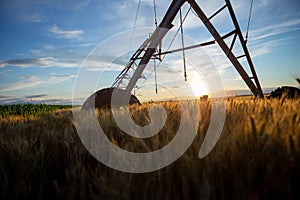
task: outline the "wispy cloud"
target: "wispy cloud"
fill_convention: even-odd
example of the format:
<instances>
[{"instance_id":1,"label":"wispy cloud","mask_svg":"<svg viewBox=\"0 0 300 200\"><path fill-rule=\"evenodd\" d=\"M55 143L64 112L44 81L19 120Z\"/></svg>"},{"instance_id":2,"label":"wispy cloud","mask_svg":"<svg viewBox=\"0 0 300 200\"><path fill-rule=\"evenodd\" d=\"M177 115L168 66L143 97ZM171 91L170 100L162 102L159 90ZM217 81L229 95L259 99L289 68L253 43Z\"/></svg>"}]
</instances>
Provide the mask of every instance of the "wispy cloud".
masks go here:
<instances>
[{"instance_id":1,"label":"wispy cloud","mask_svg":"<svg viewBox=\"0 0 300 200\"><path fill-rule=\"evenodd\" d=\"M71 78L75 78L77 76L75 75L62 75L60 74L52 73L50 74L51 76L49 77L56 78L67 79Z\"/></svg>"},{"instance_id":2,"label":"wispy cloud","mask_svg":"<svg viewBox=\"0 0 300 200\"><path fill-rule=\"evenodd\" d=\"M14 96L6 96L0 95L0 104L17 104L24 103L41 104L60 105L68 105L75 104L79 104L85 99L73 99L73 100L70 98L60 98L54 97L49 94L35 94L37 95L21 96L20 97Z\"/></svg>"},{"instance_id":3,"label":"wispy cloud","mask_svg":"<svg viewBox=\"0 0 300 200\"><path fill-rule=\"evenodd\" d=\"M51 57L45 57L43 58L32 58L16 59L12 59L0 62L0 66L3 67L7 65L10 65L24 68L29 67L36 66L43 67L47 67L52 66L55 61L56 61L55 58Z\"/></svg>"},{"instance_id":4,"label":"wispy cloud","mask_svg":"<svg viewBox=\"0 0 300 200\"><path fill-rule=\"evenodd\" d=\"M252 58L261 56L271 52L273 49L277 47L282 45L287 39L288 38L285 38L281 39L273 40L261 43L255 44L252 47L253 51L251 52Z\"/></svg>"},{"instance_id":5,"label":"wispy cloud","mask_svg":"<svg viewBox=\"0 0 300 200\"><path fill-rule=\"evenodd\" d=\"M28 79L33 79L38 78L36 76L26 75L25 76L21 76L21 78Z\"/></svg>"},{"instance_id":6,"label":"wispy cloud","mask_svg":"<svg viewBox=\"0 0 300 200\"><path fill-rule=\"evenodd\" d=\"M23 77L25 76L20 77L21 80L13 83L1 85L0 88L0 92L15 91L23 89L31 89L37 87L54 85L60 83L70 80L71 80L76 77L74 76L76 75L52 75L45 77L31 76Z\"/></svg>"},{"instance_id":7,"label":"wispy cloud","mask_svg":"<svg viewBox=\"0 0 300 200\"><path fill-rule=\"evenodd\" d=\"M16 59L4 60L0 61L0 68L3 67L8 66L12 66L24 68L33 67L40 67L44 68L53 67L72 68L75 68L79 66L79 64L73 61L67 62L62 62L57 59L53 57L42 57L40 58L28 58Z\"/></svg>"},{"instance_id":8,"label":"wispy cloud","mask_svg":"<svg viewBox=\"0 0 300 200\"><path fill-rule=\"evenodd\" d=\"M91 1L89 0L81 0L77 2L76 2L74 6L74 7L76 10L80 10L87 6L88 6L89 2Z\"/></svg>"},{"instance_id":9,"label":"wispy cloud","mask_svg":"<svg viewBox=\"0 0 300 200\"><path fill-rule=\"evenodd\" d=\"M34 87L38 85L42 85L46 82L44 81L39 80L29 81L23 81L25 80L17 82L11 84L1 85L0 88L0 92L9 91L22 90L20 89L30 88Z\"/></svg>"},{"instance_id":10,"label":"wispy cloud","mask_svg":"<svg viewBox=\"0 0 300 200\"><path fill-rule=\"evenodd\" d=\"M44 21L44 16L43 16L39 14L32 14L34 15L30 15L24 18L27 18L25 19L31 22L36 22L36 23Z\"/></svg>"},{"instance_id":11,"label":"wispy cloud","mask_svg":"<svg viewBox=\"0 0 300 200\"><path fill-rule=\"evenodd\" d=\"M14 104L25 103L24 99L23 99L19 97L13 97L9 98L0 98L0 104Z\"/></svg>"},{"instance_id":12,"label":"wispy cloud","mask_svg":"<svg viewBox=\"0 0 300 200\"><path fill-rule=\"evenodd\" d=\"M1 95L0 96L0 100L9 99L9 98L13 98L13 96Z\"/></svg>"},{"instance_id":13,"label":"wispy cloud","mask_svg":"<svg viewBox=\"0 0 300 200\"><path fill-rule=\"evenodd\" d=\"M25 96L25 98L30 99L42 98L49 97L49 94L40 94L36 95L33 95Z\"/></svg>"},{"instance_id":14,"label":"wispy cloud","mask_svg":"<svg viewBox=\"0 0 300 200\"><path fill-rule=\"evenodd\" d=\"M4 67L5 65L5 61L1 60L0 61L0 68ZM2 71L2 73L3 73L3 72Z\"/></svg>"},{"instance_id":15,"label":"wispy cloud","mask_svg":"<svg viewBox=\"0 0 300 200\"><path fill-rule=\"evenodd\" d=\"M252 40L259 40L267 38L273 36L289 32L299 30L300 20L300 19L292 19L294 20L284 21L278 24L271 24L270 26L266 26L262 28L251 31L250 34L253 35L251 39Z\"/></svg>"},{"instance_id":16,"label":"wispy cloud","mask_svg":"<svg viewBox=\"0 0 300 200\"><path fill-rule=\"evenodd\" d=\"M48 30L49 32L58 38L63 38L67 39L80 38L80 36L85 32L82 30L64 30L56 25L55 24L48 28Z\"/></svg>"}]
</instances>

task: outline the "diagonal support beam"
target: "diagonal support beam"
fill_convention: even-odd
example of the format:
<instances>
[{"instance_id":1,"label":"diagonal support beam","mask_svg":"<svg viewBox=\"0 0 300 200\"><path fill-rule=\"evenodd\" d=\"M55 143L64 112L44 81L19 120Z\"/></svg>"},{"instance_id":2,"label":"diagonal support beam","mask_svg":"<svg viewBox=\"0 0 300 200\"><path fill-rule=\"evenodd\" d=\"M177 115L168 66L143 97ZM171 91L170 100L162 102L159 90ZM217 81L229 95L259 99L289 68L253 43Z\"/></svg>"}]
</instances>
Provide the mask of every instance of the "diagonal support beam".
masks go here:
<instances>
[{"instance_id":1,"label":"diagonal support beam","mask_svg":"<svg viewBox=\"0 0 300 200\"><path fill-rule=\"evenodd\" d=\"M131 79L126 88L126 92L131 92L134 87L136 84L140 76L149 62L156 49L165 35L172 26L172 23L176 15L179 11L181 7L186 1L187 0L173 0L169 8L168 8L167 12L162 21L151 36L149 45L138 66Z\"/></svg>"},{"instance_id":2,"label":"diagonal support beam","mask_svg":"<svg viewBox=\"0 0 300 200\"><path fill-rule=\"evenodd\" d=\"M264 97L263 94L262 89L257 76L252 60L247 47L246 44L246 42L243 37L242 33L238 24L238 22L231 4L229 0L225 0L226 3L230 14L235 27L243 49L247 60L252 74L258 90L258 93L259 97L263 98Z\"/></svg>"},{"instance_id":3,"label":"diagonal support beam","mask_svg":"<svg viewBox=\"0 0 300 200\"><path fill-rule=\"evenodd\" d=\"M247 47L240 29L232 7L229 0L225 0L226 5L221 8L214 14L209 18L205 14L196 2L195 0L173 0L166 13L162 21L151 36L146 42L145 46L142 46L145 51L137 67L126 88L126 92L131 92L153 55L155 56L197 47L198 45L193 46L166 52L159 52L159 54L155 54L156 49L161 42L164 37L167 33L172 27L172 22L176 16L182 6L186 2L188 2L209 31L212 35L223 51L241 76L246 84L254 95L263 98L263 93L257 76L249 53ZM231 16L235 29L222 37L215 28L209 20L219 13L227 7ZM233 54L232 49L235 41L238 37L244 51L244 55L247 60L252 73L252 77L250 78L247 72L246 72L236 56ZM142 50L138 50L134 55L132 59L132 63L129 63L127 71L131 64L137 59L142 52ZM234 37L231 45L228 47L224 40L226 38L234 34ZM203 43L198 46L207 45L211 43ZM254 82L251 80L254 79Z\"/></svg>"},{"instance_id":4,"label":"diagonal support beam","mask_svg":"<svg viewBox=\"0 0 300 200\"><path fill-rule=\"evenodd\" d=\"M257 78L257 76L256 78L257 82L256 80L257 87L250 78L247 73L239 62L225 42L215 28L209 20L205 14L199 6L195 1L196 0L188 0L188 2L197 14L204 24L209 31L215 39L221 48L228 57L231 62L234 66L243 79L254 95L263 98L263 94ZM229 6L231 7L229 0L225 0L227 4L228 8ZM252 73L253 71L253 76L256 76L256 75L255 71L253 66L253 70L251 69ZM247 61L251 60L250 55L249 57L250 59ZM236 30L240 32L240 29ZM243 50L248 49L243 47L243 48L245 49ZM236 23L235 26L237 25ZM246 53L249 51L245 52Z\"/></svg>"}]
</instances>

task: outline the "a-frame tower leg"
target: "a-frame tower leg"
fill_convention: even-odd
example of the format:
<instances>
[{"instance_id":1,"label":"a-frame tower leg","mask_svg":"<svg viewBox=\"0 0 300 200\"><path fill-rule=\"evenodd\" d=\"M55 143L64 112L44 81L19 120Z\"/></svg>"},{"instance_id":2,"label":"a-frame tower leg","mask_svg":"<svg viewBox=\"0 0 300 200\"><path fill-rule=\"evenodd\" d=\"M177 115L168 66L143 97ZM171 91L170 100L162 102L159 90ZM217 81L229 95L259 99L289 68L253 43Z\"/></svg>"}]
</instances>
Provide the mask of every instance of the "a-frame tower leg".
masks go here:
<instances>
[{"instance_id":1,"label":"a-frame tower leg","mask_svg":"<svg viewBox=\"0 0 300 200\"><path fill-rule=\"evenodd\" d=\"M254 95L259 97L262 98L264 97L258 78L255 71L254 66L247 48L245 40L244 40L235 15L233 9L229 0L225 0L226 4L227 5L222 8L223 10L226 6L228 8L229 12L234 24L235 28L235 30L231 32L228 36L232 34L235 34L234 41L235 40L237 35L241 43L244 53L245 54L240 57L246 56L253 77L250 78L249 76L242 66L238 60L238 59L232 52L232 48L233 44L232 43L231 48L228 47L224 40L227 37L221 37L217 30L215 28L212 24L209 19L204 13L197 3L193 0L188 0L189 3L207 28L219 45L234 66L245 82ZM256 84L253 83L252 78L254 79L255 83Z\"/></svg>"},{"instance_id":2,"label":"a-frame tower leg","mask_svg":"<svg viewBox=\"0 0 300 200\"><path fill-rule=\"evenodd\" d=\"M168 31L172 26L172 22L179 11L182 5L186 2L188 2L207 28L221 48L243 79L244 81L255 96L262 98L264 97L260 84L253 65L252 61L242 34L240 29L235 15L233 9L229 0L225 0L226 4L214 14L209 18L205 14L199 6L194 0L173 0L169 8L162 21L155 31L147 41L148 46L145 50L145 52L127 86L126 87L126 92L131 92L144 70L146 66L149 62L159 44L164 37ZM213 25L209 20L227 7L228 9L234 25L236 29L223 36L221 36ZM232 51L233 46L237 38L239 39L243 49L244 55L236 57ZM238 59L242 57L246 57L249 66L252 74L251 78L242 66ZM232 35L234 35L232 43L230 47L223 40ZM254 79L254 82L251 80Z\"/></svg>"}]
</instances>

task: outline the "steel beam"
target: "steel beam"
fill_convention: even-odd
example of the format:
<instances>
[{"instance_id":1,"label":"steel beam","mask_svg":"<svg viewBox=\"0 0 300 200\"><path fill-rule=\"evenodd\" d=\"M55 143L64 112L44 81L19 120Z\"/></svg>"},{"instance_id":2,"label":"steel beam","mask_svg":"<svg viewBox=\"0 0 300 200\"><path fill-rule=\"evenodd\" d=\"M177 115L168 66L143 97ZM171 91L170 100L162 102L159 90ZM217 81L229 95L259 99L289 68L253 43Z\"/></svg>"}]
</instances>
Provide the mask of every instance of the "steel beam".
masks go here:
<instances>
[{"instance_id":1,"label":"steel beam","mask_svg":"<svg viewBox=\"0 0 300 200\"><path fill-rule=\"evenodd\" d=\"M258 93L257 95L262 98L264 97L261 86L258 79L253 63L245 41L239 26L238 23L238 22L231 4L229 0L225 0L226 3L231 17L237 32L237 34L239 38L243 49L247 60L252 74L257 87Z\"/></svg>"},{"instance_id":2,"label":"steel beam","mask_svg":"<svg viewBox=\"0 0 300 200\"><path fill-rule=\"evenodd\" d=\"M145 42L141 47L134 55L131 59L126 69L123 70L114 84L115 84L122 79L122 74L127 72L131 66L137 59L141 59L128 84L126 87L126 92L131 92L153 55L154 56L159 56L177 51L190 49L211 44L217 42L223 51L241 76L246 84L254 95L263 98L263 93L248 50L241 31L239 27L238 22L234 13L233 9L229 0L225 0L226 4L215 13L209 18L205 14L196 2L195 0L173 0L166 13L163 19L152 35ZM161 45L162 40L172 26L172 22L176 16L182 6L186 2L188 2L209 31L216 41L204 43L170 51L155 53L158 46ZM213 25L209 20L214 17L227 7L228 9L234 25L236 29L223 36L221 36ZM242 47L244 51L244 55L246 58L252 74L251 79L248 74L244 69L238 59L233 53L232 50L235 42L238 37ZM234 36L230 47L225 43L224 39L234 34ZM139 56L144 50L145 52L141 58ZM254 79L254 82L251 80Z\"/></svg>"},{"instance_id":3,"label":"steel beam","mask_svg":"<svg viewBox=\"0 0 300 200\"><path fill-rule=\"evenodd\" d=\"M176 16L176 15L181 7L186 1L187 0L173 0L167 12L162 21L151 36L149 45L138 66L133 75L126 88L126 92L131 92L138 80L152 56L155 53L156 49L165 35L172 26L172 22Z\"/></svg>"},{"instance_id":4,"label":"steel beam","mask_svg":"<svg viewBox=\"0 0 300 200\"><path fill-rule=\"evenodd\" d=\"M257 86L254 84L244 69L225 42L218 32L209 20L205 14L199 6L195 1L196 0L188 0L189 3L194 10L202 21L206 27L215 39L221 48L227 56L236 69L243 79L254 95L263 98L263 94L257 78ZM225 0L228 7L228 4L229 0ZM252 65L253 69L252 72L255 72L254 70L253 63ZM236 22L235 26L238 26L237 21ZM253 76L256 75L256 73L254 73ZM239 32L241 31L239 30L236 31ZM248 48L243 48L244 50ZM251 62L251 57L248 61L250 60ZM244 53L248 52L248 56L249 55L248 51ZM239 37L240 37L239 33L238 33Z\"/></svg>"}]
</instances>

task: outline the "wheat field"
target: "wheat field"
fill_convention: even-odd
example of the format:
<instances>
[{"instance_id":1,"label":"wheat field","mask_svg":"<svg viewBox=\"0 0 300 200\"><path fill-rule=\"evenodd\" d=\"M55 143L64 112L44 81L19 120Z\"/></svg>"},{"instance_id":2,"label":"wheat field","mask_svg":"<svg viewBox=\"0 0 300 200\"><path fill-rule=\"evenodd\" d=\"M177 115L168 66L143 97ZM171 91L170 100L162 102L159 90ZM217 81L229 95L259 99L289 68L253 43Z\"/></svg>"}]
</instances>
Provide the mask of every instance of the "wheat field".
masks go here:
<instances>
[{"instance_id":1,"label":"wheat field","mask_svg":"<svg viewBox=\"0 0 300 200\"><path fill-rule=\"evenodd\" d=\"M210 102L195 101L201 109L199 126L195 140L186 152L176 161L170 165L157 171L139 174L121 172L110 168L102 164L89 154L81 142L74 126L74 120L70 109L54 111L48 114L23 116L17 115L1 116L0 121L0 199L7 199L272 199L299 199L300 170L300 100L281 99L263 100L231 98L226 100L226 119L221 136L213 150L203 159L198 159L198 153L210 121ZM109 109L104 109L95 111L100 123L108 138L116 145L129 151L140 152L147 152L156 150L162 147L172 140L178 128L181 111L178 102L160 102L165 107L168 116L166 124L159 134L147 139L139 139L131 137L120 130L114 122ZM130 108L132 117L138 125L143 125L148 122L147 110L152 104L146 103L139 106L134 105Z\"/></svg>"}]
</instances>

